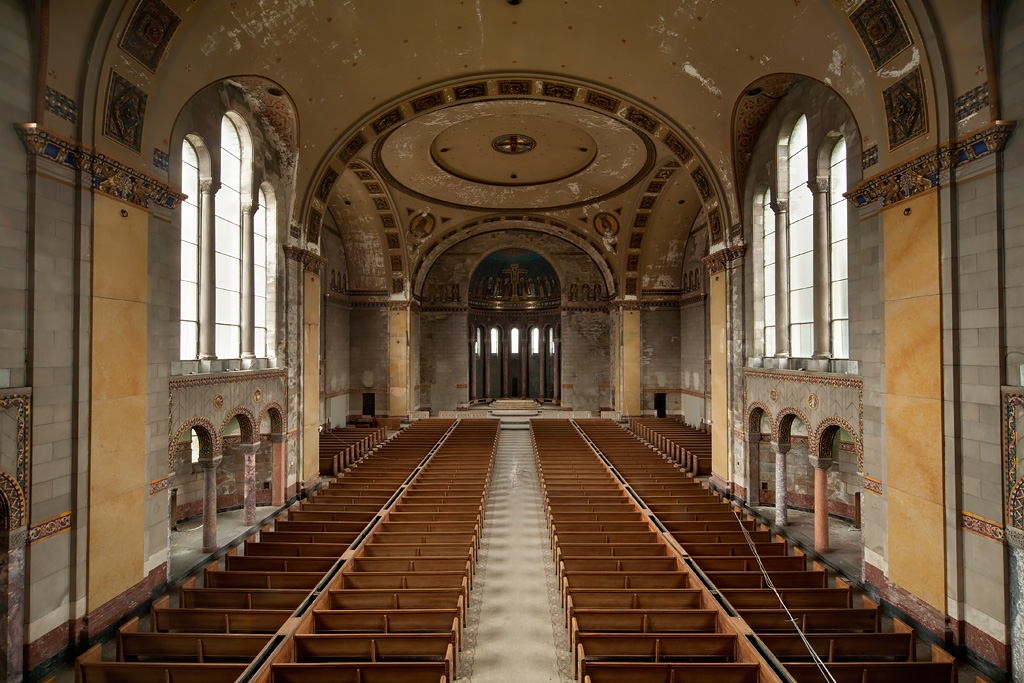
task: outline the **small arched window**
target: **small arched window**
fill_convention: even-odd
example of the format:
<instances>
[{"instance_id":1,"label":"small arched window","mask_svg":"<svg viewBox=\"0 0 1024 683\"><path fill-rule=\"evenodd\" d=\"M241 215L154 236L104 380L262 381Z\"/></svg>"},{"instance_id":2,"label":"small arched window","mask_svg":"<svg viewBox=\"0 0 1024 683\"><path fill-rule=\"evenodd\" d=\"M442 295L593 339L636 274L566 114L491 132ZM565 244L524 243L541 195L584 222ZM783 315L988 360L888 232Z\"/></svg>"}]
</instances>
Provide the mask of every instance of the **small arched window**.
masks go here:
<instances>
[{"instance_id":1,"label":"small arched window","mask_svg":"<svg viewBox=\"0 0 1024 683\"><path fill-rule=\"evenodd\" d=\"M499 333L497 327L492 327L490 331L490 349L491 355L498 355L499 351Z\"/></svg>"},{"instance_id":2,"label":"small arched window","mask_svg":"<svg viewBox=\"0 0 1024 683\"><path fill-rule=\"evenodd\" d=\"M241 189L242 155L241 140L236 124L227 116L223 116L221 128L221 186L216 195L215 206L216 213L215 236L215 270L216 274L215 307L215 352L218 358L240 358L241 276Z\"/></svg>"},{"instance_id":3,"label":"small arched window","mask_svg":"<svg viewBox=\"0 0 1024 683\"><path fill-rule=\"evenodd\" d=\"M512 355L519 355L520 331L516 326L511 329L510 342L510 351Z\"/></svg>"},{"instance_id":4,"label":"small arched window","mask_svg":"<svg viewBox=\"0 0 1024 683\"><path fill-rule=\"evenodd\" d=\"M184 360L196 359L198 355L199 316L198 311L199 291L200 189L200 177L198 153L194 145L186 138L182 144L182 191L187 197L182 201L181 208L180 284L180 358Z\"/></svg>"},{"instance_id":5,"label":"small arched window","mask_svg":"<svg viewBox=\"0 0 1024 683\"><path fill-rule=\"evenodd\" d=\"M762 276L763 280L764 342L764 356L774 356L776 351L776 216L771 204L770 191L765 190L762 199L762 214L763 238L762 242L763 264Z\"/></svg>"},{"instance_id":6,"label":"small arched window","mask_svg":"<svg viewBox=\"0 0 1024 683\"><path fill-rule=\"evenodd\" d=\"M840 139L833 148L830 160L830 266L831 301L831 331L832 357L837 358L849 358L848 258L848 234L846 201L843 195L847 188L846 160L846 145L844 139Z\"/></svg>"},{"instance_id":7,"label":"small arched window","mask_svg":"<svg viewBox=\"0 0 1024 683\"><path fill-rule=\"evenodd\" d=\"M531 330L531 352L534 356L539 353L540 345L540 329L534 326Z\"/></svg>"},{"instance_id":8,"label":"small arched window","mask_svg":"<svg viewBox=\"0 0 1024 683\"><path fill-rule=\"evenodd\" d=\"M791 357L811 357L813 350L813 198L808 183L809 166L808 161L807 116L800 116L790 134L787 159L788 183L789 232L788 236L789 256L790 338Z\"/></svg>"}]
</instances>

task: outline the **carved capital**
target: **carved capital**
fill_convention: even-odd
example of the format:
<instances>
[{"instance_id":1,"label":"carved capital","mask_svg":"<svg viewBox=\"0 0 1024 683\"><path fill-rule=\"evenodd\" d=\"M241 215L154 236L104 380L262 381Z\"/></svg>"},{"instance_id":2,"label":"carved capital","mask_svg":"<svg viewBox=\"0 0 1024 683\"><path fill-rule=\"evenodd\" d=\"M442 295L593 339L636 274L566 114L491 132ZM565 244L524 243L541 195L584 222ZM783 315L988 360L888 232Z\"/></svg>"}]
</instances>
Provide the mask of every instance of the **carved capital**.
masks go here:
<instances>
[{"instance_id":1,"label":"carved capital","mask_svg":"<svg viewBox=\"0 0 1024 683\"><path fill-rule=\"evenodd\" d=\"M817 176L809 180L808 186L813 194L823 194L828 192L830 188L830 176Z\"/></svg>"},{"instance_id":2,"label":"carved capital","mask_svg":"<svg viewBox=\"0 0 1024 683\"><path fill-rule=\"evenodd\" d=\"M197 463L205 470L209 470L214 469L219 466L222 461L223 456L218 456L210 458L200 458Z\"/></svg>"},{"instance_id":3,"label":"carved capital","mask_svg":"<svg viewBox=\"0 0 1024 683\"><path fill-rule=\"evenodd\" d=\"M813 468L827 470L832 466L834 462L833 458L809 456L808 458L810 463Z\"/></svg>"},{"instance_id":4,"label":"carved capital","mask_svg":"<svg viewBox=\"0 0 1024 683\"><path fill-rule=\"evenodd\" d=\"M776 215L788 212L788 198L774 198L770 203L770 205Z\"/></svg>"},{"instance_id":5,"label":"carved capital","mask_svg":"<svg viewBox=\"0 0 1024 683\"><path fill-rule=\"evenodd\" d=\"M221 188L221 183L211 178L204 178L200 180L200 191L204 194L215 194Z\"/></svg>"}]
</instances>

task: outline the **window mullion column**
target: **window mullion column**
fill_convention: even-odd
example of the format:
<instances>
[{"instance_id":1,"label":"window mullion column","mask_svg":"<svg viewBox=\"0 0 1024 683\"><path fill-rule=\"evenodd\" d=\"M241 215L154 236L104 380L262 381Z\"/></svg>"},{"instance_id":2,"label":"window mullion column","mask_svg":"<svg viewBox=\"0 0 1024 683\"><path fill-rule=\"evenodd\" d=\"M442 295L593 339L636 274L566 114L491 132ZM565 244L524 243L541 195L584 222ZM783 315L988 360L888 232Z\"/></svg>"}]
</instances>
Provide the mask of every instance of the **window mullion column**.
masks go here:
<instances>
[{"instance_id":1,"label":"window mullion column","mask_svg":"<svg viewBox=\"0 0 1024 683\"><path fill-rule=\"evenodd\" d=\"M775 213L776 226L775 233L776 251L775 255L776 273L776 291L775 295L776 307L776 357L790 357L790 309L789 280L788 199L776 198L771 205Z\"/></svg>"},{"instance_id":2,"label":"window mullion column","mask_svg":"<svg viewBox=\"0 0 1024 683\"><path fill-rule=\"evenodd\" d=\"M824 359L831 357L829 304L830 296L829 258L830 250L828 223L829 207L828 200L829 177L814 177L808 184L813 195L813 309L814 313L813 330L813 358Z\"/></svg>"},{"instance_id":3,"label":"window mullion column","mask_svg":"<svg viewBox=\"0 0 1024 683\"><path fill-rule=\"evenodd\" d=\"M199 360L216 359L215 344L215 310L216 278L214 233L215 221L215 196L220 187L220 183L210 178L200 180L201 200L199 303Z\"/></svg>"},{"instance_id":4,"label":"window mullion column","mask_svg":"<svg viewBox=\"0 0 1024 683\"><path fill-rule=\"evenodd\" d=\"M241 357L247 359L255 358L254 349L255 316L254 285L254 214L258 207L255 201L241 206L242 254L240 293L241 297Z\"/></svg>"}]
</instances>

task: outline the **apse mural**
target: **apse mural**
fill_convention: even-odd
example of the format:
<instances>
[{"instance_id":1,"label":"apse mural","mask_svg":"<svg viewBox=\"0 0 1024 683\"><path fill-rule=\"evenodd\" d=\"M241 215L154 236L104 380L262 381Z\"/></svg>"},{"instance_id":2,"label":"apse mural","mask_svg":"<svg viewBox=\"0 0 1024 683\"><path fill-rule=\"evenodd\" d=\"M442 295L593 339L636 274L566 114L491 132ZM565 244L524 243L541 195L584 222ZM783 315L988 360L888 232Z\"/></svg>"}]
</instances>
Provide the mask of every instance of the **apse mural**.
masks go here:
<instances>
[{"instance_id":1,"label":"apse mural","mask_svg":"<svg viewBox=\"0 0 1024 683\"><path fill-rule=\"evenodd\" d=\"M531 310L557 307L560 303L560 290L558 276L550 264L540 255L524 249L502 249L485 258L476 269L470 281L469 302L472 307L489 309L512 310L527 309Z\"/></svg>"}]
</instances>

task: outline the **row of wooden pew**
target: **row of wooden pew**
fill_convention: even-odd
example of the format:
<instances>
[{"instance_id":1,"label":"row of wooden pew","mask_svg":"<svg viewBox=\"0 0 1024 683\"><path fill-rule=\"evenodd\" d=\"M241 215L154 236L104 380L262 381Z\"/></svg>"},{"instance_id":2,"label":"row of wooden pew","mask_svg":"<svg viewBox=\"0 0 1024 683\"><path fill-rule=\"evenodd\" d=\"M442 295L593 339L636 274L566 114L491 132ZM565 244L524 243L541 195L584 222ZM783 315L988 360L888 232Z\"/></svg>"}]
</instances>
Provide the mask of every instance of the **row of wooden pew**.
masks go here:
<instances>
[{"instance_id":1,"label":"row of wooden pew","mask_svg":"<svg viewBox=\"0 0 1024 683\"><path fill-rule=\"evenodd\" d=\"M351 427L347 428L338 427L331 430L319 433L319 470L321 475L335 477L386 440L386 427L366 428Z\"/></svg>"},{"instance_id":2,"label":"row of wooden pew","mask_svg":"<svg viewBox=\"0 0 1024 683\"><path fill-rule=\"evenodd\" d=\"M241 553L232 553L204 570L200 587L194 577L183 585L173 606L169 595L154 603L146 632L135 618L119 630L115 662L103 662L98 645L76 661L76 680L88 682L184 683L246 680L263 683L332 681L446 683L453 678L468 590L471 582L483 505L489 483L497 422L456 423L450 419L417 422L357 463L333 482L244 544ZM470 501L468 520L455 519L463 506L448 504L456 494Z\"/></svg>"},{"instance_id":3,"label":"row of wooden pew","mask_svg":"<svg viewBox=\"0 0 1024 683\"><path fill-rule=\"evenodd\" d=\"M711 473L711 436L709 432L691 427L673 418L631 418L629 422L630 429L643 440L653 445L692 475L697 477Z\"/></svg>"},{"instance_id":4,"label":"row of wooden pew","mask_svg":"<svg viewBox=\"0 0 1024 683\"><path fill-rule=\"evenodd\" d=\"M955 661L940 648L932 648L932 662L917 662L914 632L896 619L898 633L882 633L878 605L862 597L856 606L850 586L837 577L833 582L821 567L807 568L804 555L789 554L786 542L772 538L767 528L757 529L752 518L740 520L733 507L667 459L653 455L646 444L614 422L603 420L577 421L578 428L605 458L678 548L710 584L796 682L818 683L823 677L791 620L791 615L838 683L885 683L911 680L926 683L952 683L957 675Z\"/></svg>"},{"instance_id":5,"label":"row of wooden pew","mask_svg":"<svg viewBox=\"0 0 1024 683\"><path fill-rule=\"evenodd\" d=\"M590 683L665 683L676 681L757 683L772 680L770 669L741 637L708 588L695 581L691 572L595 452L579 430L570 421L534 420L531 424L541 484L577 678Z\"/></svg>"}]
</instances>

